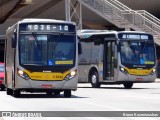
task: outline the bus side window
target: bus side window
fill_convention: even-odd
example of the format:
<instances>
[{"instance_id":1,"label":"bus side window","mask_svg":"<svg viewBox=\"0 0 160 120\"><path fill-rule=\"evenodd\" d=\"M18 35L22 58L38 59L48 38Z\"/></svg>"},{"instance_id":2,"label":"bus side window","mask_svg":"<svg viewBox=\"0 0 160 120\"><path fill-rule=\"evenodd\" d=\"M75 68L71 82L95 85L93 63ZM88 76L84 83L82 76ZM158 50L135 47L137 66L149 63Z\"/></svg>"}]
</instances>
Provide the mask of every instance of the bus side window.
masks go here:
<instances>
[{"instance_id":1,"label":"bus side window","mask_svg":"<svg viewBox=\"0 0 160 120\"><path fill-rule=\"evenodd\" d=\"M96 44L96 45L92 42L93 43L92 46L92 50L91 55L92 53L92 58L91 62L95 64L98 62L99 62L100 54L100 44Z\"/></svg>"},{"instance_id":2,"label":"bus side window","mask_svg":"<svg viewBox=\"0 0 160 120\"><path fill-rule=\"evenodd\" d=\"M78 54L81 55L82 53L82 46L80 42L78 44Z\"/></svg>"},{"instance_id":3,"label":"bus side window","mask_svg":"<svg viewBox=\"0 0 160 120\"><path fill-rule=\"evenodd\" d=\"M100 58L101 60L99 61L103 62L103 58L104 48L104 44L101 44L100 47Z\"/></svg>"}]
</instances>

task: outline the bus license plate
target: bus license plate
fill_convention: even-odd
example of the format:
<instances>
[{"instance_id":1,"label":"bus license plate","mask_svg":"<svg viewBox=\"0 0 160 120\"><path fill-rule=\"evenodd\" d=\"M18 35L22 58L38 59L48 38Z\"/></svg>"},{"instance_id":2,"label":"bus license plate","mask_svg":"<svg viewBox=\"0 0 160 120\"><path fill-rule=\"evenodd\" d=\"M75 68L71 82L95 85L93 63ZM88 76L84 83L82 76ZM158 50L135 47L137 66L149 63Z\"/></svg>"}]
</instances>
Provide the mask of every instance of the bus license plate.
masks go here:
<instances>
[{"instance_id":1,"label":"bus license plate","mask_svg":"<svg viewBox=\"0 0 160 120\"><path fill-rule=\"evenodd\" d=\"M54 86L47 84L42 84L42 86L40 87L45 88L52 88Z\"/></svg>"}]
</instances>

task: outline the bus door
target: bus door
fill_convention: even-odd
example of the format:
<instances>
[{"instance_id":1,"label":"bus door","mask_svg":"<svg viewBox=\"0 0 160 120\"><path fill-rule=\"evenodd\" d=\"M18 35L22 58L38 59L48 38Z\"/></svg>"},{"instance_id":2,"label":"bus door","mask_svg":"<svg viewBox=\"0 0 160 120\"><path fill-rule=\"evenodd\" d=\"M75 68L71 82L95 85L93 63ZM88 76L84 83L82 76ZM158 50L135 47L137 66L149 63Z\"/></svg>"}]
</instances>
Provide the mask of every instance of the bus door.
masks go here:
<instances>
[{"instance_id":1,"label":"bus door","mask_svg":"<svg viewBox=\"0 0 160 120\"><path fill-rule=\"evenodd\" d=\"M115 74L115 69L116 71L115 66L116 68L115 62L116 64L115 59L116 61L115 57L116 58L115 54L116 52L114 51L118 50L116 48L116 41L114 40L106 40L105 42L104 40L104 45L103 60L103 80L114 80Z\"/></svg>"}]
</instances>

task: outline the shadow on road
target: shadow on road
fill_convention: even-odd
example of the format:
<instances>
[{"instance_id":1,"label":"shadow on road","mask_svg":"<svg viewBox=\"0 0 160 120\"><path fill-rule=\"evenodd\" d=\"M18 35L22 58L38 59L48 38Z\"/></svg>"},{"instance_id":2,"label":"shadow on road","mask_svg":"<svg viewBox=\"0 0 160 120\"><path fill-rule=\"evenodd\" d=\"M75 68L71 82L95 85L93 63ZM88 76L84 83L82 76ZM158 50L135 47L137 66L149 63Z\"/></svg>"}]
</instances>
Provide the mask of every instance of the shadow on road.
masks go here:
<instances>
[{"instance_id":1,"label":"shadow on road","mask_svg":"<svg viewBox=\"0 0 160 120\"><path fill-rule=\"evenodd\" d=\"M73 96L69 97L68 98L63 96L63 94L57 95L51 94L53 95L41 94L37 93L36 95L36 93L32 94L25 94L27 93L23 94L23 92L21 95L16 98L27 98L25 99L32 98L45 98L43 99L52 98L65 98L69 99L76 98L86 98L88 97L84 97L72 95Z\"/></svg>"},{"instance_id":2,"label":"shadow on road","mask_svg":"<svg viewBox=\"0 0 160 120\"><path fill-rule=\"evenodd\" d=\"M153 89L151 88L134 88L134 87L130 89L126 89L123 87L102 87L97 89L119 89L130 90L143 89Z\"/></svg>"},{"instance_id":3,"label":"shadow on road","mask_svg":"<svg viewBox=\"0 0 160 120\"><path fill-rule=\"evenodd\" d=\"M95 89L121 89L128 90L141 89L156 89L154 88L134 88L134 87L130 89L126 89L123 87L102 87L98 88L86 87L77 87L80 88Z\"/></svg>"}]
</instances>

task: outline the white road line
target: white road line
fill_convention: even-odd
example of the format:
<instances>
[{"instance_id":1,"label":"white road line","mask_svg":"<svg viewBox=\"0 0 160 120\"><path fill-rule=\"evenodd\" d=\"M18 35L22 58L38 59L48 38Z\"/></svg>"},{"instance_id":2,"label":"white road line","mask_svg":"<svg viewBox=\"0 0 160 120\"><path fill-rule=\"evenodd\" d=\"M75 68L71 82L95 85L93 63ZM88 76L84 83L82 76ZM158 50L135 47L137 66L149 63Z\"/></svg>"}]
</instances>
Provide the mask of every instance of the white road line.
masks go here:
<instances>
[{"instance_id":1,"label":"white road line","mask_svg":"<svg viewBox=\"0 0 160 120\"><path fill-rule=\"evenodd\" d=\"M73 101L77 103L78 102L84 104L93 105L99 107L106 108L110 110L119 111L124 111L124 110L113 107L108 106L104 105L106 106L98 104L91 102L87 102L76 100L78 99L75 100L71 99L73 100L70 99L69 101L73 102L71 101ZM68 99L66 100L68 101ZM84 109L84 111L85 111L85 110Z\"/></svg>"}]
</instances>

